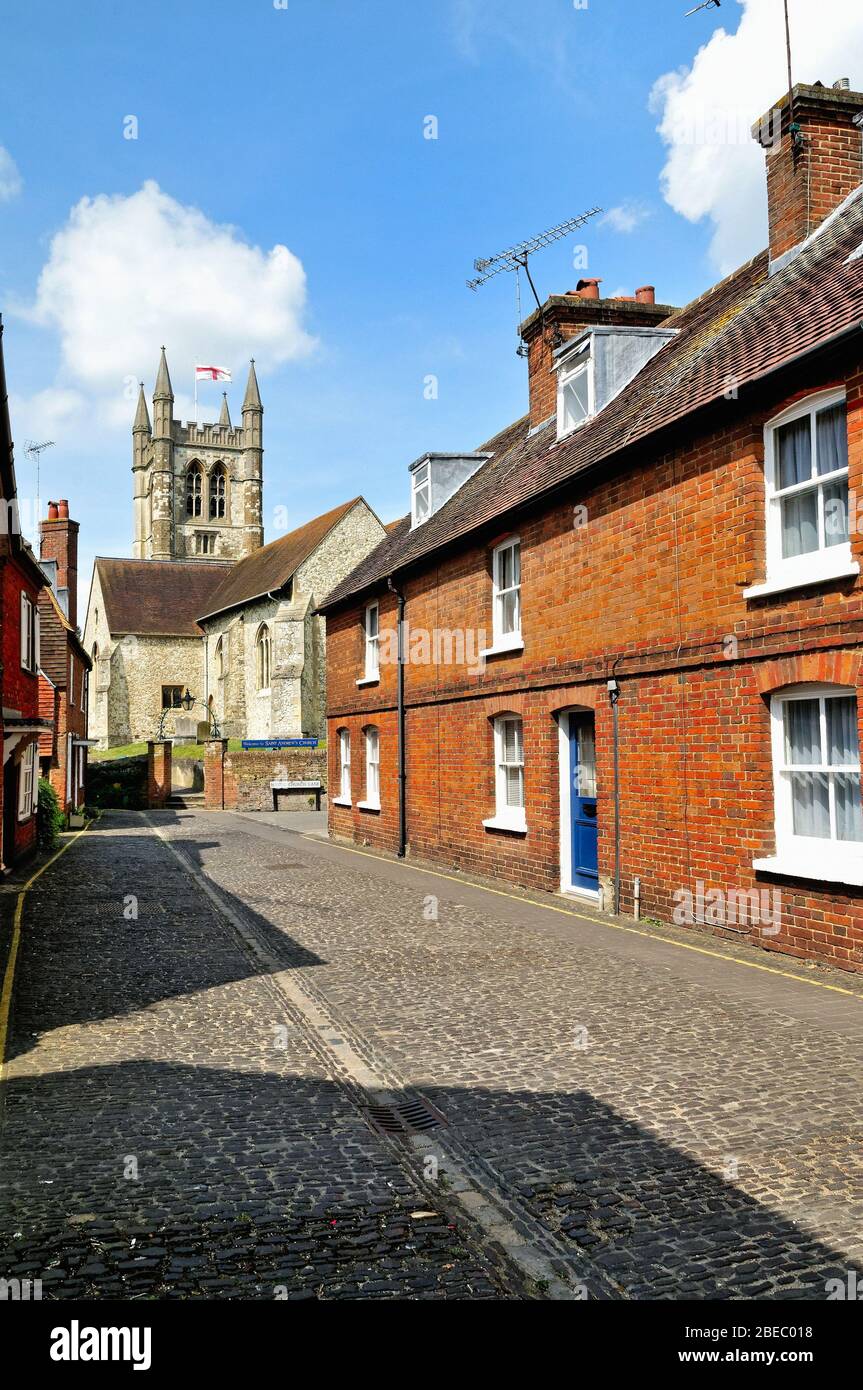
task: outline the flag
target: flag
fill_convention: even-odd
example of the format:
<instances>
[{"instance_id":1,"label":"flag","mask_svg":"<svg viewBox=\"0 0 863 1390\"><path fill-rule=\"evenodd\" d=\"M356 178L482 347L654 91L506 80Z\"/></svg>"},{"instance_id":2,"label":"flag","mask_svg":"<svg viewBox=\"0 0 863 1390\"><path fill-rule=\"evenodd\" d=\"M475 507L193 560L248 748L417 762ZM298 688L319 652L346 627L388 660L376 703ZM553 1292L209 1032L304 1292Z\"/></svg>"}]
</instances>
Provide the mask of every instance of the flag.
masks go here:
<instances>
[{"instance_id":1,"label":"flag","mask_svg":"<svg viewBox=\"0 0 863 1390\"><path fill-rule=\"evenodd\" d=\"M195 382L204 380L211 381L226 381L230 383L232 379L230 371L221 367L213 366L205 366L197 365L195 369Z\"/></svg>"}]
</instances>

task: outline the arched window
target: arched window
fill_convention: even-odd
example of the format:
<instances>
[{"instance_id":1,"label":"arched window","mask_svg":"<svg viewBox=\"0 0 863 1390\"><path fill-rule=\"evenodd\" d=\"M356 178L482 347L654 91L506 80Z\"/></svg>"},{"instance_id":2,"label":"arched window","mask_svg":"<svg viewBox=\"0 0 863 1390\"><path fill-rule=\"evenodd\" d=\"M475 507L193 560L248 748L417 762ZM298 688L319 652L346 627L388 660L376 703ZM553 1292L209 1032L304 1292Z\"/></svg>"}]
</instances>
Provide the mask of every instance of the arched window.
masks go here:
<instances>
[{"instance_id":1,"label":"arched window","mask_svg":"<svg viewBox=\"0 0 863 1390\"><path fill-rule=\"evenodd\" d=\"M366 785L364 807L371 810L380 808L380 750L379 729L374 726L369 726L364 731L366 770Z\"/></svg>"},{"instance_id":2,"label":"arched window","mask_svg":"<svg viewBox=\"0 0 863 1390\"><path fill-rule=\"evenodd\" d=\"M209 519L224 519L226 515L226 503L227 481L226 472L223 463L217 463L210 474L209 497Z\"/></svg>"},{"instance_id":3,"label":"arched window","mask_svg":"<svg viewBox=\"0 0 863 1390\"><path fill-rule=\"evenodd\" d=\"M270 688L271 654L271 640L269 628L266 624L262 624L258 631L256 639L256 662L257 684L258 691Z\"/></svg>"},{"instance_id":4,"label":"arched window","mask_svg":"<svg viewBox=\"0 0 863 1390\"><path fill-rule=\"evenodd\" d=\"M186 477L186 512L189 517L200 517L202 513L203 483L203 475L201 466L197 461L190 463Z\"/></svg>"},{"instance_id":5,"label":"arched window","mask_svg":"<svg viewBox=\"0 0 863 1390\"><path fill-rule=\"evenodd\" d=\"M214 657L214 663L216 679L222 679L224 675L224 656L223 639L221 636L216 643Z\"/></svg>"}]
</instances>

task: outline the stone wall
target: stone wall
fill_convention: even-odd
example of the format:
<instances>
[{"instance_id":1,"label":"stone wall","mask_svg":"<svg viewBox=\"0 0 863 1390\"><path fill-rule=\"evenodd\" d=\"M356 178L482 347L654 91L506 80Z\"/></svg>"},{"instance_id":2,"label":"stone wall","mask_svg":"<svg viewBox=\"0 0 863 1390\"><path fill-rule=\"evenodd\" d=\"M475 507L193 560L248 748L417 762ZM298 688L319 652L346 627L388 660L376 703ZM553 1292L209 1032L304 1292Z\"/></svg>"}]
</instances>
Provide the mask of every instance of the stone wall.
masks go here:
<instances>
[{"instance_id":1,"label":"stone wall","mask_svg":"<svg viewBox=\"0 0 863 1390\"><path fill-rule=\"evenodd\" d=\"M308 810L315 806L315 792L301 789L289 792L281 792L275 805L271 784L275 779L321 781L321 806L326 798L327 774L327 756L324 748L252 749L229 753L226 740L212 740L206 746L204 773L204 802L208 809L267 811L274 810Z\"/></svg>"},{"instance_id":2,"label":"stone wall","mask_svg":"<svg viewBox=\"0 0 863 1390\"><path fill-rule=\"evenodd\" d=\"M207 662L205 699L213 698L213 708L223 736L230 738L292 737L323 734L325 721L326 666L324 618L313 615L315 606L385 537L385 531L373 511L361 500L330 531L294 575L290 597L261 599L206 621ZM264 690L257 689L256 637L263 622L269 627L272 656L270 686ZM222 639L222 673L218 668L216 647Z\"/></svg>"}]
</instances>

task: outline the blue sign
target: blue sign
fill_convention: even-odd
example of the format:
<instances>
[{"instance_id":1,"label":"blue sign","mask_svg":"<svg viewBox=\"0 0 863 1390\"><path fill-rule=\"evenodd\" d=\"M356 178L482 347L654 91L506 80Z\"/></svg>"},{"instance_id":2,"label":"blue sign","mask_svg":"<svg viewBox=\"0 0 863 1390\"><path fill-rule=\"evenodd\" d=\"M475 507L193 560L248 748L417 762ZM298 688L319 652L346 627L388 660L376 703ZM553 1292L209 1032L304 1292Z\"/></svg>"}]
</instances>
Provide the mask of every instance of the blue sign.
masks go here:
<instances>
[{"instance_id":1,"label":"blue sign","mask_svg":"<svg viewBox=\"0 0 863 1390\"><path fill-rule=\"evenodd\" d=\"M304 737L302 738L276 739L252 739L242 740L241 745L243 749L260 748L272 748L277 749L281 748L302 747L314 748L318 747L319 741L317 737Z\"/></svg>"}]
</instances>

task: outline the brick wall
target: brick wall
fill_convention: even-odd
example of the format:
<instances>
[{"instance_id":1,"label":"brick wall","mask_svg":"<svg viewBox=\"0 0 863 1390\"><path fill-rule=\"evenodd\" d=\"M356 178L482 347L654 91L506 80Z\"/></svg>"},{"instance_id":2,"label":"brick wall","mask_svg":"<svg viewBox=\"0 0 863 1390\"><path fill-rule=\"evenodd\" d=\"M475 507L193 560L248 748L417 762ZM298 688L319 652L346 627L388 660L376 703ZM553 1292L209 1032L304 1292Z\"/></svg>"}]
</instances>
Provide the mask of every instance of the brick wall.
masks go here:
<instances>
[{"instance_id":1,"label":"brick wall","mask_svg":"<svg viewBox=\"0 0 863 1390\"><path fill-rule=\"evenodd\" d=\"M152 808L163 808L171 794L172 774L172 744L168 742L156 742L150 741L148 746L147 805Z\"/></svg>"},{"instance_id":2,"label":"brick wall","mask_svg":"<svg viewBox=\"0 0 863 1390\"><path fill-rule=\"evenodd\" d=\"M551 891L561 886L559 714L571 705L596 710L600 879L608 901L614 858L611 714L605 682L613 670L620 686L622 904L632 908L632 879L640 876L643 913L668 921L678 891L696 886L781 888L783 930L777 935L750 934L767 949L810 955L852 969L863 969L863 890L756 876L751 862L774 850L774 804L768 695L779 686L812 680L857 685L863 630L863 588L852 579L748 601L742 589L764 579L763 423L794 400L846 380L848 405L850 488L863 499L863 359L841 373L834 364L788 374L745 410L730 400L663 454L639 453L626 471L575 484L558 501L449 554L439 553L427 571L405 581L409 655L417 631L444 629L491 638L491 548L508 533L521 536L523 652L490 658L483 671L437 661L410 661L406 668L408 852L473 872ZM384 663L377 686L355 686L363 665L362 604L328 616L330 778L338 787L338 729L349 728L352 742L352 806L329 805L331 832L391 850L397 848L396 665ZM510 710L524 717L527 835L521 836L483 827L494 810L493 716ZM358 809L363 787L362 730L371 723L380 729L382 808L378 816ZM395 599L382 591L381 634L395 626ZM863 564L863 533L852 534L853 554ZM586 507L587 524L574 524L575 508Z\"/></svg>"},{"instance_id":3,"label":"brick wall","mask_svg":"<svg viewBox=\"0 0 863 1390\"><path fill-rule=\"evenodd\" d=\"M771 112L762 117L753 132L766 149L770 257L775 259L802 241L861 183L861 130L853 124L853 116L863 108L863 94L801 85L795 88L793 114L786 95ZM798 141L792 140L791 116L800 128Z\"/></svg>"},{"instance_id":4,"label":"brick wall","mask_svg":"<svg viewBox=\"0 0 863 1390\"><path fill-rule=\"evenodd\" d=\"M275 809L271 782L275 780L297 780L320 781L322 785L322 806L326 795L327 777L327 750L320 748L253 749L228 752L227 741L213 740L206 745L204 767L204 804L209 809L267 811ZM314 791L298 790L279 793L278 809L308 810L314 803Z\"/></svg>"}]
</instances>

